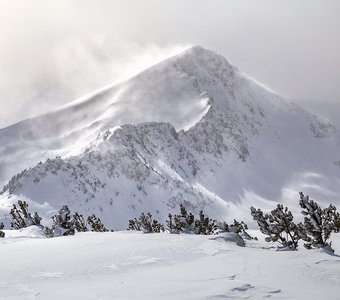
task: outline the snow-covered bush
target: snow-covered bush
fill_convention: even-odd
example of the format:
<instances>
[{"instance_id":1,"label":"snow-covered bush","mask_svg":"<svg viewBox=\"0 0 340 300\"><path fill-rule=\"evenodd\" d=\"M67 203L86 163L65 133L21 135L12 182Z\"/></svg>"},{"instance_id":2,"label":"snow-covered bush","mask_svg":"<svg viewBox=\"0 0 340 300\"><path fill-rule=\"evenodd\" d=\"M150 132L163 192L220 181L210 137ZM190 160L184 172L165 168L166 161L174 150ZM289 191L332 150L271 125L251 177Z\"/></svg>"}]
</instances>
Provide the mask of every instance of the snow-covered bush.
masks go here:
<instances>
[{"instance_id":1,"label":"snow-covered bush","mask_svg":"<svg viewBox=\"0 0 340 300\"><path fill-rule=\"evenodd\" d=\"M292 214L287 207L282 207L284 205L278 204L276 209L272 210L270 214L264 214L262 210L251 207L251 214L253 218L258 224L261 232L268 236L264 239L268 242L272 241L274 242L278 242L284 247L292 250L296 250L298 246L298 242L301 238L301 234L302 230L301 226L294 223Z\"/></svg>"},{"instance_id":2,"label":"snow-covered bush","mask_svg":"<svg viewBox=\"0 0 340 300\"><path fill-rule=\"evenodd\" d=\"M248 228L247 223L246 225L243 221L239 222L235 219L234 218L234 222L226 228L228 228L228 230L227 231L236 233L238 234L246 232L246 231Z\"/></svg>"},{"instance_id":3,"label":"snow-covered bush","mask_svg":"<svg viewBox=\"0 0 340 300\"><path fill-rule=\"evenodd\" d=\"M199 218L195 220L195 233L198 234L206 235L217 234L219 229L217 225L217 224L216 220L210 219L209 217L205 217L205 216L202 210L199 213Z\"/></svg>"},{"instance_id":4,"label":"snow-covered bush","mask_svg":"<svg viewBox=\"0 0 340 300\"><path fill-rule=\"evenodd\" d=\"M242 240L245 239L249 240L253 239L257 240L257 238L255 237L250 236L248 232L247 233L248 228L247 224L242 221L240 222L235 219L233 223L229 225L225 222L217 222L218 230L220 232L229 232L237 234Z\"/></svg>"},{"instance_id":5,"label":"snow-covered bush","mask_svg":"<svg viewBox=\"0 0 340 300\"><path fill-rule=\"evenodd\" d=\"M242 221L240 222L235 219L234 218L234 222L228 226L226 223L223 223L227 225L227 229L226 231L235 233L249 240L252 239L257 239L250 236L248 232L247 233L248 228L247 224ZM225 225L224 226L225 228Z\"/></svg>"},{"instance_id":6,"label":"snow-covered bush","mask_svg":"<svg viewBox=\"0 0 340 300\"><path fill-rule=\"evenodd\" d=\"M339 223L340 217L337 211L335 206L331 204L326 208L322 209L319 204L309 198L309 196L305 196L301 191L299 204L303 210L301 213L305 216L303 226L305 233L302 240L306 241L305 246L307 249L316 248L322 248L326 247L331 249L330 244L326 241L328 241L333 231L335 232L339 231Z\"/></svg>"},{"instance_id":7,"label":"snow-covered bush","mask_svg":"<svg viewBox=\"0 0 340 300\"><path fill-rule=\"evenodd\" d=\"M79 214L77 211L73 216L74 227L77 232L84 232L88 231L86 224L86 222L82 214Z\"/></svg>"},{"instance_id":8,"label":"snow-covered bush","mask_svg":"<svg viewBox=\"0 0 340 300\"><path fill-rule=\"evenodd\" d=\"M45 232L47 236L55 237L60 236L74 235L75 234L74 221L72 217L71 216L71 212L67 205L65 205L58 211L58 215L56 215L52 217L53 223L52 229L48 228L45 228Z\"/></svg>"},{"instance_id":9,"label":"snow-covered bush","mask_svg":"<svg viewBox=\"0 0 340 300\"><path fill-rule=\"evenodd\" d=\"M35 212L33 216L28 211L28 204L24 201L19 200L18 203L19 208L14 204L13 203L13 207L10 212L10 213L12 217L11 227L15 229L19 229L34 225L41 226L40 223L42 218Z\"/></svg>"},{"instance_id":10,"label":"snow-covered bush","mask_svg":"<svg viewBox=\"0 0 340 300\"><path fill-rule=\"evenodd\" d=\"M87 218L87 221L89 225L92 228L91 231L96 232L105 232L109 231L102 223L100 219L93 214Z\"/></svg>"},{"instance_id":11,"label":"snow-covered bush","mask_svg":"<svg viewBox=\"0 0 340 300\"><path fill-rule=\"evenodd\" d=\"M168 231L171 233L177 233L175 234L182 232L188 233L192 233L196 230L194 229L195 223L195 218L193 214L192 213L188 213L186 209L183 204L180 204L180 214L176 215L173 215L169 214L169 218L167 221Z\"/></svg>"},{"instance_id":12,"label":"snow-covered bush","mask_svg":"<svg viewBox=\"0 0 340 300\"><path fill-rule=\"evenodd\" d=\"M45 235L49 237L55 237L62 236L73 235L77 232L85 232L89 230L88 227L89 226L93 232L105 232L110 231L102 224L101 220L97 216L93 214L87 218L87 223L85 220L84 216L77 212L72 216L70 210L66 204L59 210L58 215L52 216L53 223L52 228L45 227Z\"/></svg>"},{"instance_id":13,"label":"snow-covered bush","mask_svg":"<svg viewBox=\"0 0 340 300\"><path fill-rule=\"evenodd\" d=\"M146 213L148 214L141 213L139 219L137 219L129 220L129 225L128 230L135 230L142 231L145 233L156 233L163 232L164 230L164 226L160 224L157 220L153 219L151 213Z\"/></svg>"},{"instance_id":14,"label":"snow-covered bush","mask_svg":"<svg viewBox=\"0 0 340 300\"><path fill-rule=\"evenodd\" d=\"M169 214L167 222L167 230L171 233L177 234L182 232L186 233L190 233L206 235L217 234L219 230L218 226L217 221L205 216L202 210L199 212L199 216L197 219L190 211L189 213L182 203L180 206L180 214L176 215Z\"/></svg>"},{"instance_id":15,"label":"snow-covered bush","mask_svg":"<svg viewBox=\"0 0 340 300\"><path fill-rule=\"evenodd\" d=\"M5 233L1 230L4 229L4 225L3 222L0 222L0 238L4 238L5 237Z\"/></svg>"}]
</instances>

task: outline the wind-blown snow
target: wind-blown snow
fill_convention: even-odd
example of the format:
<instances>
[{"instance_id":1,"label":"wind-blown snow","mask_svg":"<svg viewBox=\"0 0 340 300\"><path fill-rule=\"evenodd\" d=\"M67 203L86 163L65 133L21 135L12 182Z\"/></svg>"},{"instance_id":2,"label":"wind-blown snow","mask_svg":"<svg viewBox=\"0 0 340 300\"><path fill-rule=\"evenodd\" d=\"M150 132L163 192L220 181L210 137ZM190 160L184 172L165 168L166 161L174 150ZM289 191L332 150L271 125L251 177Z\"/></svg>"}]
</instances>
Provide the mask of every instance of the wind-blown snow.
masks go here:
<instances>
[{"instance_id":1,"label":"wind-blown snow","mask_svg":"<svg viewBox=\"0 0 340 300\"><path fill-rule=\"evenodd\" d=\"M127 81L103 89L56 111L0 130L0 181L6 183L12 175L19 172L5 187L0 198L0 216L9 225L8 212L11 204L19 199L25 199L45 217L45 222L62 204L68 204L72 210L88 214L96 213L109 227L125 229L129 218L136 216L143 211L150 211L156 218L163 219L181 203L196 212L203 208L209 216L223 220L238 218L250 221L249 206L266 204L268 209L278 201L289 204L294 211L298 204L298 192L302 190L323 204L336 201L336 196L340 190L339 148L340 138L334 126L309 113L250 78L228 63L225 58L201 47L195 47L152 67Z\"/></svg>"}]
</instances>

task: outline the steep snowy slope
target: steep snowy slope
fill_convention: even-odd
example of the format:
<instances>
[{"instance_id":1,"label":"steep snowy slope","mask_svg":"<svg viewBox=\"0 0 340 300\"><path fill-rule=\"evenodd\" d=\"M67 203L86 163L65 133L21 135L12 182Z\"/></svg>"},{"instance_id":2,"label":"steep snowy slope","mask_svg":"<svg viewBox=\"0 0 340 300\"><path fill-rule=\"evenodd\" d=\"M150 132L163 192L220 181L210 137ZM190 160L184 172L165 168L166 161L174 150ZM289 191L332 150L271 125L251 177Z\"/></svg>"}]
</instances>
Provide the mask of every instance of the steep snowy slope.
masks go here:
<instances>
[{"instance_id":1,"label":"steep snowy slope","mask_svg":"<svg viewBox=\"0 0 340 300\"><path fill-rule=\"evenodd\" d=\"M184 203L196 211L203 208L213 217L219 218L248 217L249 205L271 206L276 201L283 200L295 208L297 191L302 190L325 202L334 201L339 191L340 166L340 139L335 127L308 113L298 106L284 99L245 75L219 55L200 47L194 47L181 54L152 67L133 78L116 86L109 87L68 105L53 113L19 123L0 131L2 180L9 179L9 172L17 172L24 167L33 167L12 178L3 191L0 208L5 222L10 204L20 198L28 199L32 207L47 217L63 204L68 204L71 208L88 214L94 212L113 228L126 228L128 218L144 211L150 211L159 218L163 218L180 203ZM35 165L39 161L47 158L46 162Z\"/></svg>"}]
</instances>

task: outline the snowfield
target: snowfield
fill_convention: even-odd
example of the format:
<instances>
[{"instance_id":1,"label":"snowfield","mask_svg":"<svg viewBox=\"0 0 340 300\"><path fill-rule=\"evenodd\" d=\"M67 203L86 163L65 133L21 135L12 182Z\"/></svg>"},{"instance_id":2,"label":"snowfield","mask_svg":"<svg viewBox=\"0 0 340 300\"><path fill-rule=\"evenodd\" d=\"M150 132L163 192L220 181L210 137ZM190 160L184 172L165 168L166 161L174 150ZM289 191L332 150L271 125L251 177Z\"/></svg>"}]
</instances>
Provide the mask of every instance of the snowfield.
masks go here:
<instances>
[{"instance_id":1,"label":"snowfield","mask_svg":"<svg viewBox=\"0 0 340 300\"><path fill-rule=\"evenodd\" d=\"M335 255L330 255L320 250L306 250L301 246L299 251L277 251L276 245L256 240L246 241L246 247L236 245L235 234L229 233L207 236L180 234L146 234L126 231L102 233L78 233L74 236L48 239L44 237L37 227L31 226L20 231L8 230L5 238L0 239L0 299L118 299L261 299L265 298L278 299L339 299L340 269L340 234L334 234L332 238ZM251 235L257 235L261 241L260 233L251 230Z\"/></svg>"}]
</instances>

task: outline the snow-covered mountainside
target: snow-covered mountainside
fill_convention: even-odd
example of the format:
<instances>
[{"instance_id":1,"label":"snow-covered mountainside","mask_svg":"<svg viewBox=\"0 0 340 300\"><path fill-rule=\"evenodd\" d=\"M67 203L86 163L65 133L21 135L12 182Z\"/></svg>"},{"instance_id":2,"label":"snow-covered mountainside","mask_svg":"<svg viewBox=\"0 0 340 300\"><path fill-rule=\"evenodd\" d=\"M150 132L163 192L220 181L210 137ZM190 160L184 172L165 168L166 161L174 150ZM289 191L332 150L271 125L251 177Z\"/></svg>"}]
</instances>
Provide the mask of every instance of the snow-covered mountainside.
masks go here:
<instances>
[{"instance_id":1,"label":"snow-covered mountainside","mask_svg":"<svg viewBox=\"0 0 340 300\"><path fill-rule=\"evenodd\" d=\"M47 217L64 204L68 204L73 211L77 210L86 214L97 213L105 223L114 228L126 228L128 219L144 211L150 211L155 217L163 219L181 203L195 211L203 209L212 217L222 219L249 218L249 205L268 207L278 201L283 201L294 209L297 205L298 191L302 190L321 202L334 202L340 190L340 137L333 125L307 112L300 107L276 94L261 84L250 78L228 63L225 58L201 47L193 47L180 54L150 68L127 81L103 89L67 105L57 111L28 120L0 130L0 182L5 184L0 200L0 213L7 224L9 207L18 199L26 199L31 207Z\"/></svg>"}]
</instances>

